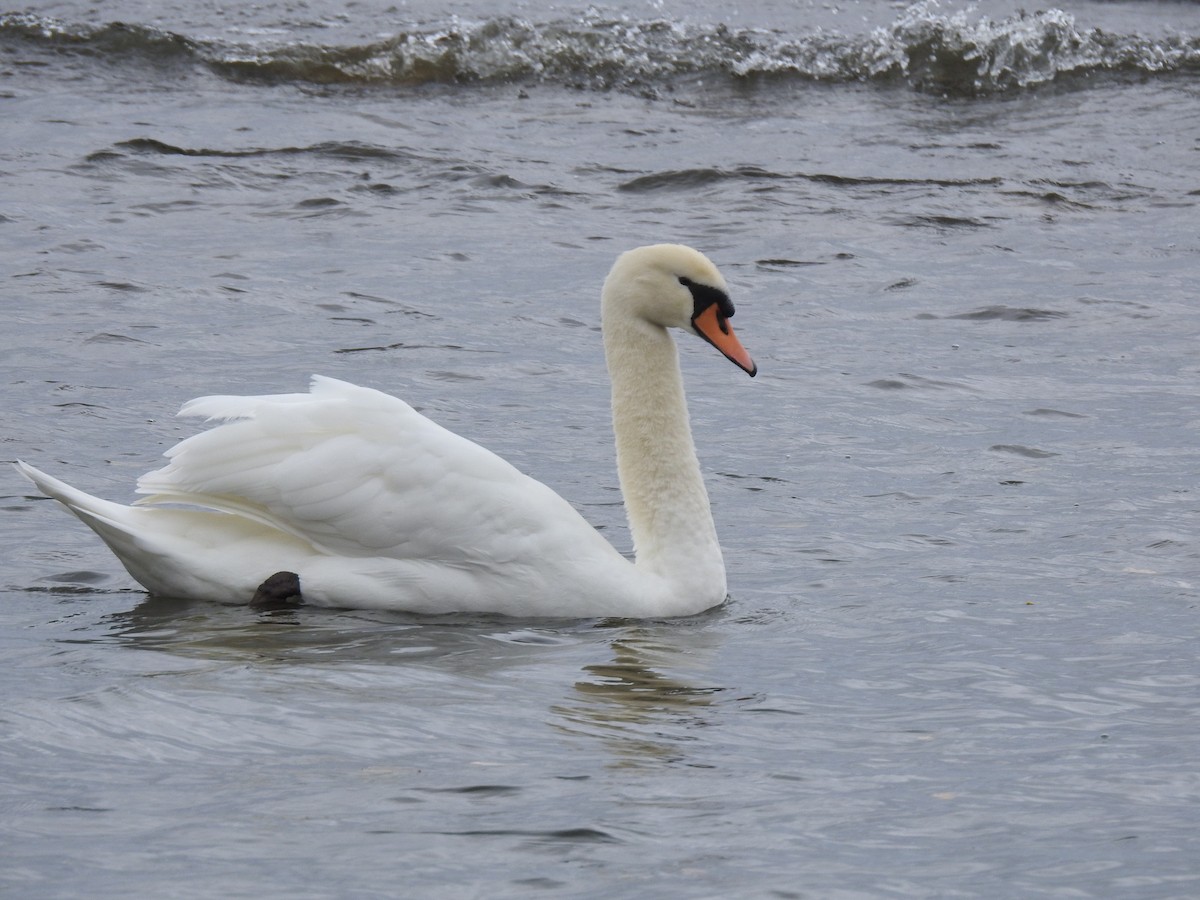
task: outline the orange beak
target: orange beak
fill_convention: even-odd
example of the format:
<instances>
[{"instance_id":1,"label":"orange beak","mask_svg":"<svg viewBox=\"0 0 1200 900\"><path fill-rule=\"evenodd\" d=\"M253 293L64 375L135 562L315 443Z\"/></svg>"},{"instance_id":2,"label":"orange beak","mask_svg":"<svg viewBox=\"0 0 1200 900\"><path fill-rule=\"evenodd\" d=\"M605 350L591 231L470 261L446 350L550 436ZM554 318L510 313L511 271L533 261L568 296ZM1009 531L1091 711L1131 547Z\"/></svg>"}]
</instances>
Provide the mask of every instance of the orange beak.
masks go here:
<instances>
[{"instance_id":1,"label":"orange beak","mask_svg":"<svg viewBox=\"0 0 1200 900\"><path fill-rule=\"evenodd\" d=\"M724 356L745 371L753 378L757 372L757 367L734 333L725 316L721 315L717 304L713 302L691 320L699 335L722 352Z\"/></svg>"}]
</instances>

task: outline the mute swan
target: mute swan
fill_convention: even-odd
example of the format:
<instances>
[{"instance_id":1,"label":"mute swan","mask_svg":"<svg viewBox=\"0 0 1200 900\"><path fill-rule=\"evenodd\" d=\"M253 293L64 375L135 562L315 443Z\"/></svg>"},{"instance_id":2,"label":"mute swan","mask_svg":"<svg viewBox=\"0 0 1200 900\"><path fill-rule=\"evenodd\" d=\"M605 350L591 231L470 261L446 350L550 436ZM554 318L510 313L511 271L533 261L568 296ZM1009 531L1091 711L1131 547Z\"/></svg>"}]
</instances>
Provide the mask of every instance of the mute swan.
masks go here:
<instances>
[{"instance_id":1,"label":"mute swan","mask_svg":"<svg viewBox=\"0 0 1200 900\"><path fill-rule=\"evenodd\" d=\"M184 440L166 453L169 465L139 478L137 492L149 495L131 507L93 497L18 460L16 466L46 494L63 503L106 542L134 579L156 595L266 605L285 600L323 606L392 609L426 613L469 611L525 616L656 617L696 614L726 599L726 575L689 424L672 327L698 334L753 377L758 370L726 321L735 312L721 274L704 255L686 246L665 244L632 249L618 257L602 289L602 331L610 378L618 470L637 562L625 559L561 497L484 448L435 424L392 395L315 375L308 393L261 396L208 396L187 403L179 413L223 423Z\"/></svg>"}]
</instances>

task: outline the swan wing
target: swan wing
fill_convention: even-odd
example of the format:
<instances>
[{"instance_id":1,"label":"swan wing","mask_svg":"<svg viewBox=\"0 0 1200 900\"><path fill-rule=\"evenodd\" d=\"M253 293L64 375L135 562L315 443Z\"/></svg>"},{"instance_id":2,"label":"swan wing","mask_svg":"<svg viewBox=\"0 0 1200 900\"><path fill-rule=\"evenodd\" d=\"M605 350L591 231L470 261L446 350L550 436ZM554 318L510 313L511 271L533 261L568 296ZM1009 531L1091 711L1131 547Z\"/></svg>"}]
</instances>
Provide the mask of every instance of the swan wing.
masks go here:
<instances>
[{"instance_id":1,"label":"swan wing","mask_svg":"<svg viewBox=\"0 0 1200 900\"><path fill-rule=\"evenodd\" d=\"M166 453L170 464L139 479L137 492L149 495L138 503L186 503L238 514L310 542L317 552L334 556L418 560L459 569L530 563L565 552L595 551L599 541L618 560L620 556L561 496L481 446L440 426L392 395L317 375L308 393L241 397L213 395L188 402L179 414L221 420L221 425L185 439Z\"/></svg>"}]
</instances>

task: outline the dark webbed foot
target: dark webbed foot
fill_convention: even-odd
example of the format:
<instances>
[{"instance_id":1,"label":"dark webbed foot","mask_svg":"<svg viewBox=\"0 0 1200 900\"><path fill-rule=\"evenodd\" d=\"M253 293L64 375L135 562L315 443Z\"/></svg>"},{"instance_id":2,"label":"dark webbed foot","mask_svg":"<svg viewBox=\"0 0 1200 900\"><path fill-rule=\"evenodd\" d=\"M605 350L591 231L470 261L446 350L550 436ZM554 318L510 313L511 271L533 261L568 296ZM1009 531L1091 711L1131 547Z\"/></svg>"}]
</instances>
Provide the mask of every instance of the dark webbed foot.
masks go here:
<instances>
[{"instance_id":1,"label":"dark webbed foot","mask_svg":"<svg viewBox=\"0 0 1200 900\"><path fill-rule=\"evenodd\" d=\"M293 608L303 605L304 600L301 593L299 576L294 572L280 571L270 576L259 586L249 604L251 608L262 610L276 610Z\"/></svg>"}]
</instances>

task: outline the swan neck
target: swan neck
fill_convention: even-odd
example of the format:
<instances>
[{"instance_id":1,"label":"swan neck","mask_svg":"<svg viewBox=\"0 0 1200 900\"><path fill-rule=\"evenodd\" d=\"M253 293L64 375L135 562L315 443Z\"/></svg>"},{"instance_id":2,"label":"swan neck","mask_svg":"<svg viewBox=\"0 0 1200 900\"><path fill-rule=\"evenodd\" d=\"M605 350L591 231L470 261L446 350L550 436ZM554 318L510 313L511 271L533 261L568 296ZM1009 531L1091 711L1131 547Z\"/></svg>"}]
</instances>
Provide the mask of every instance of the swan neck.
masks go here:
<instances>
[{"instance_id":1,"label":"swan neck","mask_svg":"<svg viewBox=\"0 0 1200 900\"><path fill-rule=\"evenodd\" d=\"M692 437L676 347L667 329L641 318L622 315L606 303L603 325L606 357L612 383L612 407L618 471L638 569L664 577L677 594L712 593L717 588L724 597L725 573L708 499Z\"/></svg>"}]
</instances>

